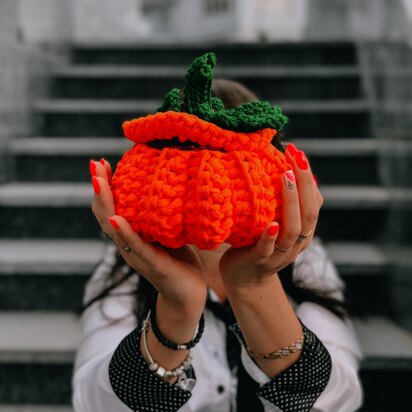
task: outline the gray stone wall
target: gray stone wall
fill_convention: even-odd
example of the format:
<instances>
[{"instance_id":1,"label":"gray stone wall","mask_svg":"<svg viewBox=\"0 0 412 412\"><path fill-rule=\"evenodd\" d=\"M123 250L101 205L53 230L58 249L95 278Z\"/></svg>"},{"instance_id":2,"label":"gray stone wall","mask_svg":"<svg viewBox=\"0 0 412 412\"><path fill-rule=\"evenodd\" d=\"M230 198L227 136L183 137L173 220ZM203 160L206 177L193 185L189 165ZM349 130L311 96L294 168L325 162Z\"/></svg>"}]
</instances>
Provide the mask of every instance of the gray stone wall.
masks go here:
<instances>
[{"instance_id":1,"label":"gray stone wall","mask_svg":"<svg viewBox=\"0 0 412 412\"><path fill-rule=\"evenodd\" d=\"M47 73L51 63L63 59L64 53L53 48L29 43L23 34L21 16L20 2L16 0L1 0L0 5L0 181L4 181L9 179L8 147L10 139L20 136L27 136L32 133L31 126L30 109L31 99L42 94L47 87Z\"/></svg>"},{"instance_id":2,"label":"gray stone wall","mask_svg":"<svg viewBox=\"0 0 412 412\"><path fill-rule=\"evenodd\" d=\"M100 43L132 42L141 39L147 29L146 24L141 14L141 0L16 0L20 5L20 20L22 33L30 42L57 43L87 42Z\"/></svg>"},{"instance_id":3,"label":"gray stone wall","mask_svg":"<svg viewBox=\"0 0 412 412\"><path fill-rule=\"evenodd\" d=\"M19 35L18 28L18 8L13 1L2 1L0 4L0 126L1 134L11 134L13 129L24 129L24 119L19 125L17 121L19 118L19 113L26 105L26 101L22 98L23 92L27 87L24 77L25 65L21 64L23 56L18 45L18 39Z\"/></svg>"},{"instance_id":4,"label":"gray stone wall","mask_svg":"<svg viewBox=\"0 0 412 412\"><path fill-rule=\"evenodd\" d=\"M270 41L295 40L399 40L408 37L412 44L412 0L142 0L144 15L150 23L150 37L155 39L192 41L211 40L259 41L263 39ZM211 9L219 9L220 12L210 12Z\"/></svg>"},{"instance_id":5,"label":"gray stone wall","mask_svg":"<svg viewBox=\"0 0 412 412\"><path fill-rule=\"evenodd\" d=\"M359 52L366 88L366 93L372 112L372 124L375 137L379 138L380 150L380 169L382 182L390 192L391 217L388 224L385 239L386 243L405 243L412 244L412 101L412 49L404 42L381 42L359 44Z\"/></svg>"},{"instance_id":6,"label":"gray stone wall","mask_svg":"<svg viewBox=\"0 0 412 412\"><path fill-rule=\"evenodd\" d=\"M306 39L315 40L353 40L357 41L362 40L403 40L408 33L411 23L409 14L405 4L411 0L309 0L310 2Z\"/></svg>"},{"instance_id":7,"label":"gray stone wall","mask_svg":"<svg viewBox=\"0 0 412 412\"><path fill-rule=\"evenodd\" d=\"M412 257L410 253L412 242L412 48L403 42L360 43L359 50L369 104L372 108L372 118L373 132L379 143L379 167L382 182L389 193L389 217L384 227L381 243L391 260L395 263L391 269L391 279L390 290L393 296L394 310L400 321L412 330L412 301L410 297L412 289ZM377 226L382 223L376 222Z\"/></svg>"}]
</instances>

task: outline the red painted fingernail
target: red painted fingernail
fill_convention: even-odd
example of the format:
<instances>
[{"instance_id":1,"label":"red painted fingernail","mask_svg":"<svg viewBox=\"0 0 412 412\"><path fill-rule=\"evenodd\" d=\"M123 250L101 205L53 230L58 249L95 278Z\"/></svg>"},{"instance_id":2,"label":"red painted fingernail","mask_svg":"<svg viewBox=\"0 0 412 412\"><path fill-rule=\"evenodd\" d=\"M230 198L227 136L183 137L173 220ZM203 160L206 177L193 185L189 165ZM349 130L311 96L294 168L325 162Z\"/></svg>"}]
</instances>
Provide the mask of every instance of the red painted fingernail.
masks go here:
<instances>
[{"instance_id":1,"label":"red painted fingernail","mask_svg":"<svg viewBox=\"0 0 412 412\"><path fill-rule=\"evenodd\" d=\"M101 158L99 162L103 165L106 169L106 171L108 178L109 184L112 178L112 172L110 168L106 168L106 165L105 164L106 160L103 158Z\"/></svg>"},{"instance_id":2,"label":"red painted fingernail","mask_svg":"<svg viewBox=\"0 0 412 412\"><path fill-rule=\"evenodd\" d=\"M306 157L303 151L297 151L299 152L295 155L296 163L299 168L300 169L304 171L307 170L309 165Z\"/></svg>"},{"instance_id":3,"label":"red painted fingernail","mask_svg":"<svg viewBox=\"0 0 412 412\"><path fill-rule=\"evenodd\" d=\"M293 158L298 152L298 150L294 144L290 143L287 146L286 150Z\"/></svg>"},{"instance_id":4,"label":"red painted fingernail","mask_svg":"<svg viewBox=\"0 0 412 412\"><path fill-rule=\"evenodd\" d=\"M268 232L269 236L273 237L274 236L277 234L279 230L279 226L277 225L273 226L271 226L268 230Z\"/></svg>"},{"instance_id":5,"label":"red painted fingernail","mask_svg":"<svg viewBox=\"0 0 412 412\"><path fill-rule=\"evenodd\" d=\"M94 160L92 159L89 164L90 172L90 173L92 177L96 175L96 165Z\"/></svg>"},{"instance_id":6,"label":"red painted fingernail","mask_svg":"<svg viewBox=\"0 0 412 412\"><path fill-rule=\"evenodd\" d=\"M116 220L112 217L111 216L108 220L115 230L119 230L120 228Z\"/></svg>"},{"instance_id":7,"label":"red painted fingernail","mask_svg":"<svg viewBox=\"0 0 412 412\"><path fill-rule=\"evenodd\" d=\"M296 184L296 179L294 174L292 170L289 170L284 173L284 178L287 189L291 190L295 188Z\"/></svg>"},{"instance_id":8,"label":"red painted fingernail","mask_svg":"<svg viewBox=\"0 0 412 412\"><path fill-rule=\"evenodd\" d=\"M312 177L316 185L318 186L319 184L318 180L315 175L312 175Z\"/></svg>"},{"instance_id":9,"label":"red painted fingernail","mask_svg":"<svg viewBox=\"0 0 412 412\"><path fill-rule=\"evenodd\" d=\"M99 195L100 193L100 187L98 179L94 176L93 175L92 181L93 187L96 194Z\"/></svg>"}]
</instances>

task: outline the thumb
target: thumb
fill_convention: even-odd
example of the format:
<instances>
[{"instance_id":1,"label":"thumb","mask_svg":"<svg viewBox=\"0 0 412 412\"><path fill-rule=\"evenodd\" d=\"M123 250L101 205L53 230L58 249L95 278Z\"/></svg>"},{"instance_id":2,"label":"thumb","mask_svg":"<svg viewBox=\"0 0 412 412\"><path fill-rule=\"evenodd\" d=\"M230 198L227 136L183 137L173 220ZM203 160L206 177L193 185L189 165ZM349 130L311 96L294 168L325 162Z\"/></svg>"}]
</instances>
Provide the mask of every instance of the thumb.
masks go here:
<instances>
[{"instance_id":1,"label":"thumb","mask_svg":"<svg viewBox=\"0 0 412 412\"><path fill-rule=\"evenodd\" d=\"M258 256L263 257L268 257L272 255L274 251L274 245L276 241L278 235L279 229L279 224L276 222L272 222L267 225L260 238L255 246L255 251Z\"/></svg>"}]
</instances>

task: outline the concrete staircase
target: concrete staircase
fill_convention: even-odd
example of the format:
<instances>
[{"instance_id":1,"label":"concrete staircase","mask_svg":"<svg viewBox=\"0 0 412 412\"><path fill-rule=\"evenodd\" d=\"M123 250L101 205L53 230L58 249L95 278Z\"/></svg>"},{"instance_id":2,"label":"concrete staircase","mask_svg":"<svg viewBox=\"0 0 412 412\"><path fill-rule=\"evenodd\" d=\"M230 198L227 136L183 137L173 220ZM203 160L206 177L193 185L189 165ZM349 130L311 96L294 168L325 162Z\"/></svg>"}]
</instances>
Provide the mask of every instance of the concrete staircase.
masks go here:
<instances>
[{"instance_id":1,"label":"concrete staircase","mask_svg":"<svg viewBox=\"0 0 412 412\"><path fill-rule=\"evenodd\" d=\"M0 326L0 412L70 411L70 381L73 356L80 334L76 311L80 307L83 284L102 256L104 246L90 209L92 191L89 181L88 160L103 156L114 164L129 145L121 136L121 121L154 111L170 87L181 86L187 64L204 50L215 50L218 56L217 76L237 79L249 86L262 97L282 106L291 121L284 134L308 154L325 199L318 230L346 282L349 301L360 306L368 316L355 322L366 358L361 371L365 392L364 411L411 411L408 392L412 376L412 335L394 322L390 285L393 262L376 243L388 214L388 193L381 187L377 162L378 145L370 133L369 109L364 96L355 47L349 43L306 44L228 45L206 48L190 46L81 46L73 48L70 66L54 68L49 99L34 100L33 117L38 135L17 139L11 145L15 179L0 188Z\"/></svg>"}]
</instances>

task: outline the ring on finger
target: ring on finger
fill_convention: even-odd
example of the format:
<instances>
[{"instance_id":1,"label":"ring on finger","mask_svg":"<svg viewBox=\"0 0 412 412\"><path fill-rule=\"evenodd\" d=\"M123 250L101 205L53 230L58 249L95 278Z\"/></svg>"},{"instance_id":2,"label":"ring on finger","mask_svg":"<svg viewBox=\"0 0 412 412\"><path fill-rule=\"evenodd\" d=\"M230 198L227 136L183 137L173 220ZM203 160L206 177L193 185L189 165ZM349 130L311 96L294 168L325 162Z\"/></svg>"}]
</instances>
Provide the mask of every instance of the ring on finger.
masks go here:
<instances>
[{"instance_id":1,"label":"ring on finger","mask_svg":"<svg viewBox=\"0 0 412 412\"><path fill-rule=\"evenodd\" d=\"M284 249L280 247L275 243L274 242L274 247L281 252L285 252L284 253L289 251L291 249Z\"/></svg>"},{"instance_id":2,"label":"ring on finger","mask_svg":"<svg viewBox=\"0 0 412 412\"><path fill-rule=\"evenodd\" d=\"M310 230L308 233L304 234L300 234L297 239L296 242L297 243L302 243L312 234L313 230Z\"/></svg>"},{"instance_id":3,"label":"ring on finger","mask_svg":"<svg viewBox=\"0 0 412 412\"><path fill-rule=\"evenodd\" d=\"M131 245L127 245L127 246L123 248L122 247L123 251L128 252L130 252L132 250L130 246Z\"/></svg>"}]
</instances>

